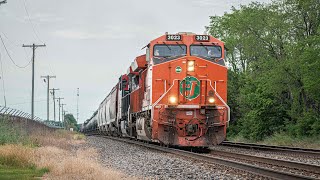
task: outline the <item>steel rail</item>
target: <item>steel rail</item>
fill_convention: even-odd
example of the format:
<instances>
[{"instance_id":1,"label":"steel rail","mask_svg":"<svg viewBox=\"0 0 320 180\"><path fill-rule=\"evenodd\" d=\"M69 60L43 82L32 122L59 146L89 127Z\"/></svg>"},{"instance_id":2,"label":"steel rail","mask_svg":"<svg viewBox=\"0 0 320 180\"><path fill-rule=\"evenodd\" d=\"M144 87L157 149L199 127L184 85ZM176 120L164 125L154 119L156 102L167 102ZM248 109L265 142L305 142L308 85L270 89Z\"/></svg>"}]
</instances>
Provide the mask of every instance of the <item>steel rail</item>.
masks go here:
<instances>
[{"instance_id":1,"label":"steel rail","mask_svg":"<svg viewBox=\"0 0 320 180\"><path fill-rule=\"evenodd\" d=\"M277 152L288 153L306 156L311 156L320 158L320 149L307 149L295 147L279 146L264 145L260 144L246 143L242 143L225 141L220 144L220 145L224 146L237 147L250 149L254 149L261 150Z\"/></svg>"},{"instance_id":2,"label":"steel rail","mask_svg":"<svg viewBox=\"0 0 320 180\"><path fill-rule=\"evenodd\" d=\"M320 174L320 166L309 164L296 162L292 161L284 160L274 159L263 157L251 155L243 154L232 152L217 150L211 150L210 153L211 154L219 156L223 156L228 157L245 160L254 161L262 163L269 164L277 166L282 166L297 169L304 170L309 172L313 172L319 174Z\"/></svg>"},{"instance_id":3,"label":"steel rail","mask_svg":"<svg viewBox=\"0 0 320 180\"><path fill-rule=\"evenodd\" d=\"M150 144L143 142L128 139L115 137L105 136L98 135L98 136L127 143L133 144L152 149L172 154L189 158L192 158L193 160L204 161L211 164L217 164L228 167L237 169L239 170L248 172L256 175L274 179L285 179L296 180L309 179L313 179L315 178L305 176L288 173L286 172L278 171L271 169L259 167L245 163L242 163L215 157L212 157L192 152L176 149Z\"/></svg>"}]
</instances>

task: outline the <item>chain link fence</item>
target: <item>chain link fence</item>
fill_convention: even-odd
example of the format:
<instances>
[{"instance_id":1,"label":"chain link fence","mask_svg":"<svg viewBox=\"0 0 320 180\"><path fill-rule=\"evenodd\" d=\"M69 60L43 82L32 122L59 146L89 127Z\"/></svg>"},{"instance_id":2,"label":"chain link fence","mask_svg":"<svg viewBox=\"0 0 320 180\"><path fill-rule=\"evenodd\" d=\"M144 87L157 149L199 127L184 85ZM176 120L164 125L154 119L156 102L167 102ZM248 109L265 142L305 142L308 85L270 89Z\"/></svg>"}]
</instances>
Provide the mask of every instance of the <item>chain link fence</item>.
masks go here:
<instances>
[{"instance_id":1,"label":"chain link fence","mask_svg":"<svg viewBox=\"0 0 320 180\"><path fill-rule=\"evenodd\" d=\"M12 122L14 124L20 125L21 127L25 127L27 131L31 131L34 130L39 127L47 129L57 128L61 128L61 126L59 126L59 123L51 121L45 121L40 118L36 116L35 115L33 121L31 118L31 114L27 113L17 109L15 109L8 107L0 106L0 120L8 120Z\"/></svg>"}]
</instances>

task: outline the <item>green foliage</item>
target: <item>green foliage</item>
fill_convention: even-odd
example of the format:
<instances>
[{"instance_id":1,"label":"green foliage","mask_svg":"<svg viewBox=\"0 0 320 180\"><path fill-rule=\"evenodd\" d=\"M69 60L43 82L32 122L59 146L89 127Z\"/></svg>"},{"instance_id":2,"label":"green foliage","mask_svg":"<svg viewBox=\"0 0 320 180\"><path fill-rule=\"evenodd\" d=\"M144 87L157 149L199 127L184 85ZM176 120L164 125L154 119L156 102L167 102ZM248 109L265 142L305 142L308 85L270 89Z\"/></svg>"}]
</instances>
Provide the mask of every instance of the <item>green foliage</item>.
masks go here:
<instances>
[{"instance_id":1,"label":"green foliage","mask_svg":"<svg viewBox=\"0 0 320 180\"><path fill-rule=\"evenodd\" d=\"M239 142L250 143L254 143L258 142L259 144L263 144L279 146L293 146L305 148L320 148L320 140L319 142L320 135L316 136L309 137L305 136L301 137L297 137L293 136L283 131L274 134L271 136L265 138L264 140L260 141L252 140L245 138L241 135L239 134L228 138L229 141Z\"/></svg>"},{"instance_id":2,"label":"green foliage","mask_svg":"<svg viewBox=\"0 0 320 180\"><path fill-rule=\"evenodd\" d=\"M39 145L36 141L32 140L28 134L27 135L26 129L22 126L20 124L20 126L12 122L9 118L5 117L0 117L0 145L9 144L19 144L24 145L30 147L38 147Z\"/></svg>"},{"instance_id":3,"label":"green foliage","mask_svg":"<svg viewBox=\"0 0 320 180\"><path fill-rule=\"evenodd\" d=\"M307 136L299 137L295 137L287 133L283 132L278 132L280 133L275 133L275 134L269 137L268 137L259 143L265 144L283 146L296 146L306 148L320 148L320 142L319 140L320 136L318 135L319 136L305 137Z\"/></svg>"},{"instance_id":4,"label":"green foliage","mask_svg":"<svg viewBox=\"0 0 320 180\"><path fill-rule=\"evenodd\" d=\"M64 117L65 122L66 124L66 128L68 129L72 128L75 130L73 131L78 131L79 129L77 122L73 115L74 114L66 114Z\"/></svg>"},{"instance_id":5,"label":"green foliage","mask_svg":"<svg viewBox=\"0 0 320 180\"><path fill-rule=\"evenodd\" d=\"M233 8L231 13L227 13L220 17L216 16L210 17L210 25L206 28L210 34L224 41L228 50L227 57L229 66L228 79L228 102L231 108L231 124L228 130L228 136L240 136L250 140L259 141L280 132L286 132L293 136L299 137L316 136L320 135L320 91L320 45L320 0L283 0L273 2L269 4L263 4L255 2L237 9Z\"/></svg>"},{"instance_id":6,"label":"green foliage","mask_svg":"<svg viewBox=\"0 0 320 180\"><path fill-rule=\"evenodd\" d=\"M7 144L17 144L19 143L26 144L29 142L27 136L26 138L24 130L19 129L12 124L10 122L7 118L3 117L5 118L0 118L0 145Z\"/></svg>"},{"instance_id":7,"label":"green foliage","mask_svg":"<svg viewBox=\"0 0 320 180\"><path fill-rule=\"evenodd\" d=\"M38 169L35 165L31 163L29 159L32 151L32 147L36 145L29 137L23 127L19 127L12 122L9 117L2 116L0 119L0 179L13 179L11 180L20 179L38 179L44 175L45 173L49 172L49 168L44 168Z\"/></svg>"}]
</instances>

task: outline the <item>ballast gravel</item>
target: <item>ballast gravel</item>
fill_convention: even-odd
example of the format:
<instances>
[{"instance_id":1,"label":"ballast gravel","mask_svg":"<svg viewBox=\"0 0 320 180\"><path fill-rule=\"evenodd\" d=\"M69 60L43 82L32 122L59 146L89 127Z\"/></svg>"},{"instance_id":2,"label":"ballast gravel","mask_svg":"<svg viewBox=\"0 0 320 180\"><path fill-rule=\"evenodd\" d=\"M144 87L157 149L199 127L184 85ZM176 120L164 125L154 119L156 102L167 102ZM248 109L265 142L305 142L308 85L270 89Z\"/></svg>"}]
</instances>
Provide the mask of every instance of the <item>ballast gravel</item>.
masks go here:
<instances>
[{"instance_id":1,"label":"ballast gravel","mask_svg":"<svg viewBox=\"0 0 320 180\"><path fill-rule=\"evenodd\" d=\"M87 142L84 146L96 148L100 154L100 160L103 165L120 171L130 177L134 177L140 179L192 179L257 179L258 177L248 173L223 166L199 162L162 152L153 150L143 147L105 138L101 137L89 136L87 138Z\"/></svg>"},{"instance_id":2,"label":"ballast gravel","mask_svg":"<svg viewBox=\"0 0 320 180\"><path fill-rule=\"evenodd\" d=\"M299 156L292 154L281 153L275 152L265 151L261 151L253 149L249 149L233 147L223 146L215 146L210 148L210 149L215 150L232 152L250 155L252 155L264 157L274 159L284 160L298 162L307 164L311 164L320 166L320 159L315 157L309 157Z\"/></svg>"}]
</instances>

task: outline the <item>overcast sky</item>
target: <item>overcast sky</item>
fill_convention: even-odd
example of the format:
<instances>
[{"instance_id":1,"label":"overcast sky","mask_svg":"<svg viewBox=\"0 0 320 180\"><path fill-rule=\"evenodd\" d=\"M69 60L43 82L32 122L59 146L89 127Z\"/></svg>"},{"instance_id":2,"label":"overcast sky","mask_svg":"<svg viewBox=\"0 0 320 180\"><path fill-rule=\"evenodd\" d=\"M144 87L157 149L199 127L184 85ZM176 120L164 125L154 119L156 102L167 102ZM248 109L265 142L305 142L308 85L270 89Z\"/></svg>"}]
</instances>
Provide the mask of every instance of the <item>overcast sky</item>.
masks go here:
<instances>
[{"instance_id":1,"label":"overcast sky","mask_svg":"<svg viewBox=\"0 0 320 180\"><path fill-rule=\"evenodd\" d=\"M148 0L54 0L8 0L6 4L0 5L0 33L9 52L16 63L22 67L30 61L32 53L31 48L22 48L22 44L41 44L45 43L48 47L36 49L35 76L35 115L46 120L46 84L39 76L44 75L56 75L57 79L51 79L50 86L61 90L57 92L57 97L63 97L66 105L66 110L76 116L76 89L80 87L79 112L79 122L81 123L93 113L115 83L120 75L125 73L131 62L137 56L144 53L141 49L153 39L166 33L191 32L202 34L209 23L209 16L216 15L222 15L230 10L232 6L239 7L239 4L248 4L251 0L160 0L156 1ZM3 77L7 102L8 107L19 109L31 113L31 65L23 69L17 68L10 60L5 51L4 46L0 42L0 50L3 69ZM4 88L0 80L0 105L4 105ZM53 104L52 97L50 97L50 119L53 119ZM269 0L260 0L260 2L269 2Z\"/></svg>"}]
</instances>

